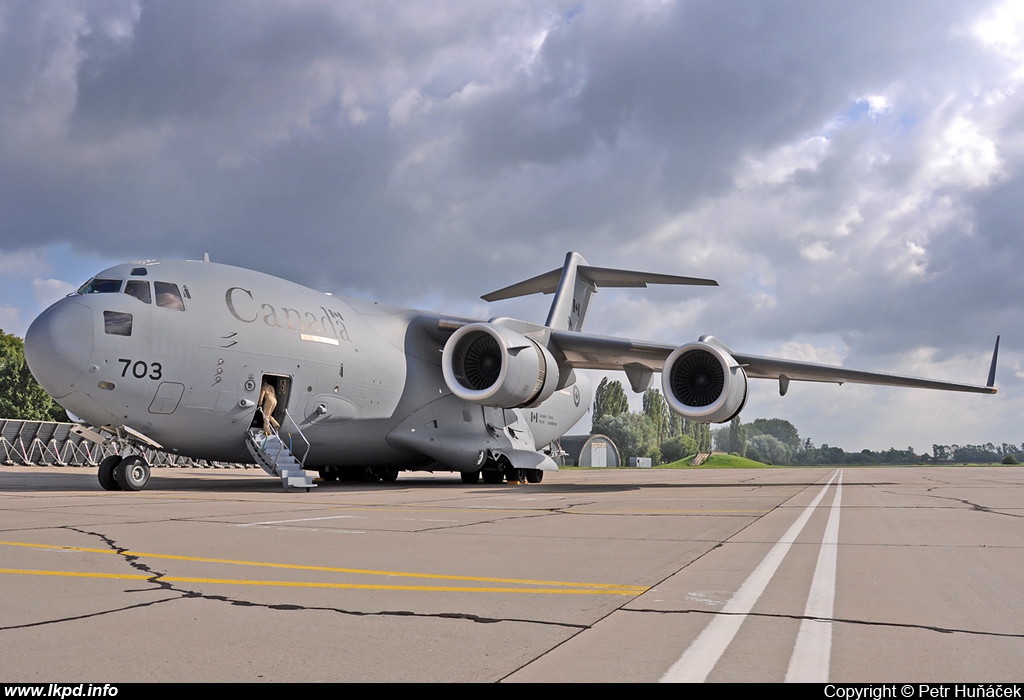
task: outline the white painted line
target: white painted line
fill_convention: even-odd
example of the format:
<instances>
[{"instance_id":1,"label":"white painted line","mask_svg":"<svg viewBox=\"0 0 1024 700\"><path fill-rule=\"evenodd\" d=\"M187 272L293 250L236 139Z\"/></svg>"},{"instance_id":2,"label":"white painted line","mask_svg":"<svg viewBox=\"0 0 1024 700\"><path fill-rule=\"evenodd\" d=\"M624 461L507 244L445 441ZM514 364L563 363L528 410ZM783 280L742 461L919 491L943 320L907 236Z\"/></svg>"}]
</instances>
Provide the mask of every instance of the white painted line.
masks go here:
<instances>
[{"instance_id":1,"label":"white painted line","mask_svg":"<svg viewBox=\"0 0 1024 700\"><path fill-rule=\"evenodd\" d=\"M832 618L834 610L838 540L842 486L842 470L840 470L836 490L805 609L805 616L809 618L802 621L788 669L785 681L803 683L824 683L828 681L832 640Z\"/></svg>"},{"instance_id":2,"label":"white painted line","mask_svg":"<svg viewBox=\"0 0 1024 700\"><path fill-rule=\"evenodd\" d=\"M331 534L357 534L361 535L366 533L365 531L361 531L338 529L325 529L310 527L283 527L273 528L270 526L259 526L263 529L276 529L281 531L300 532L323 532Z\"/></svg>"},{"instance_id":3,"label":"white painted line","mask_svg":"<svg viewBox=\"0 0 1024 700\"><path fill-rule=\"evenodd\" d=\"M300 522L305 522L326 520L339 519L369 519L365 516L338 515L336 516L328 516L312 518L296 519L269 521L240 524L237 527L242 527L261 526Z\"/></svg>"},{"instance_id":4,"label":"white painted line","mask_svg":"<svg viewBox=\"0 0 1024 700\"><path fill-rule=\"evenodd\" d=\"M675 664L665 673L660 682L704 682L735 636L740 627L765 589L793 543L800 533L835 478L837 471L765 557L723 608L721 614L716 615Z\"/></svg>"}]
</instances>

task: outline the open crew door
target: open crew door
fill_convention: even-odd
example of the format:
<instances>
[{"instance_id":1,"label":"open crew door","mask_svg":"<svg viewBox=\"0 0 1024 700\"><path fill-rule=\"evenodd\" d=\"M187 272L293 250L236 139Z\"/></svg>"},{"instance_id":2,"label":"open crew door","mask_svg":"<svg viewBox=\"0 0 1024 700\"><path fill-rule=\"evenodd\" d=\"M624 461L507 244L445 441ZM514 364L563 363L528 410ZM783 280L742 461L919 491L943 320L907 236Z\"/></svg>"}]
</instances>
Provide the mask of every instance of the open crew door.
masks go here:
<instances>
[{"instance_id":1,"label":"open crew door","mask_svg":"<svg viewBox=\"0 0 1024 700\"><path fill-rule=\"evenodd\" d=\"M270 426L275 429L283 423L291 394L292 378L286 375L270 374L262 374L258 405L249 428L265 428L264 411L268 410L273 421L269 421Z\"/></svg>"},{"instance_id":2,"label":"open crew door","mask_svg":"<svg viewBox=\"0 0 1024 700\"><path fill-rule=\"evenodd\" d=\"M291 392L291 378L283 375L263 374L261 384L260 401L249 429L246 442L249 452L260 466L271 475L280 477L284 489L301 488L308 490L316 485L309 474L303 468L302 461L292 452L296 447L293 433L281 434L278 430L286 419L286 412ZM292 422L287 430L299 430ZM309 444L302 438L307 453Z\"/></svg>"}]
</instances>

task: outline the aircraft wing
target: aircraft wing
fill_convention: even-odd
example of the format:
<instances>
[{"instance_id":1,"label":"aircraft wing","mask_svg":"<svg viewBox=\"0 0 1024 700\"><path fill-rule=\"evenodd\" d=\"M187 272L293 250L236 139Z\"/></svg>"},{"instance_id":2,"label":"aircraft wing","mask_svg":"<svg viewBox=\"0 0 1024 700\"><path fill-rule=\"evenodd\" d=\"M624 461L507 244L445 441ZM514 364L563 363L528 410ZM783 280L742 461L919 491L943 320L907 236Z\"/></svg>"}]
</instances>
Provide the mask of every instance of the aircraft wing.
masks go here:
<instances>
[{"instance_id":1,"label":"aircraft wing","mask_svg":"<svg viewBox=\"0 0 1024 700\"><path fill-rule=\"evenodd\" d=\"M852 383L930 389L986 394L995 394L994 376L998 346L997 338L987 385L977 385L850 369L829 365L735 353L711 337L708 342L726 351L750 378L774 379L780 381L780 389L784 394L789 381L805 381L843 384ZM662 372L666 359L678 348L667 344L588 334L570 331L555 330L551 332L550 343L564 358L566 364L574 368L609 370L627 370L639 366L654 371Z\"/></svg>"},{"instance_id":2,"label":"aircraft wing","mask_svg":"<svg viewBox=\"0 0 1024 700\"><path fill-rule=\"evenodd\" d=\"M638 363L655 371L661 371L666 359L677 347L655 342L633 340L619 337L601 336L572 331L554 330L550 336L550 345L561 353L568 365L574 368L618 371L623 369L626 365Z\"/></svg>"}]
</instances>

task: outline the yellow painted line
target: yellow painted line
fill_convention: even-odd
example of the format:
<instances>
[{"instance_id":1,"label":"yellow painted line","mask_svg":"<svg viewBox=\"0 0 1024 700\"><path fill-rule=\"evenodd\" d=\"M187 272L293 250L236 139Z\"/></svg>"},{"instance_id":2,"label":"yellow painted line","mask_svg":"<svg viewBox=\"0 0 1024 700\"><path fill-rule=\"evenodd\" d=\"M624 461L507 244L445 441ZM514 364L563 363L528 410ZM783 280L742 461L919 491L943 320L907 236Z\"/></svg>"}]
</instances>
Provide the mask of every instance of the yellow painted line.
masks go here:
<instances>
[{"instance_id":1,"label":"yellow painted line","mask_svg":"<svg viewBox=\"0 0 1024 700\"><path fill-rule=\"evenodd\" d=\"M599 591L638 595L646 591L646 587L621 584L609 584L486 577L405 572L277 563L164 554L130 551L119 551L103 548L89 548L7 541L0 541L0 545L4 545L40 549L142 557L149 558L283 569L381 576L478 582L594 589Z\"/></svg>"},{"instance_id":2,"label":"yellow painted line","mask_svg":"<svg viewBox=\"0 0 1024 700\"><path fill-rule=\"evenodd\" d=\"M637 594L631 591L612 589L538 588L427 586L417 586L281 581L268 581L165 576L157 576L155 580L171 582L302 588L411 591L430 592L522 593L527 594L590 595L618 595L631 596ZM153 576L125 574L111 574L101 573L0 568L0 574L27 575L145 581L154 580Z\"/></svg>"}]
</instances>

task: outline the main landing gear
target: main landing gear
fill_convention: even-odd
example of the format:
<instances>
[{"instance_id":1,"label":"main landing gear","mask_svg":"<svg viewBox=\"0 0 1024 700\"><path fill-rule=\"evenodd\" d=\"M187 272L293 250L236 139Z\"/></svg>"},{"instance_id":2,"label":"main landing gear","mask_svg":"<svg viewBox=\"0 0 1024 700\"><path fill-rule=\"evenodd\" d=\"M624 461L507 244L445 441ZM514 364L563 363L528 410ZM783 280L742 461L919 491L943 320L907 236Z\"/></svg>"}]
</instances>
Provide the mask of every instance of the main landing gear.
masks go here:
<instances>
[{"instance_id":1,"label":"main landing gear","mask_svg":"<svg viewBox=\"0 0 1024 700\"><path fill-rule=\"evenodd\" d=\"M140 491L146 486L150 477L150 468L144 457L135 455L123 457L119 455L113 455L104 459L100 464L98 470L98 480L103 489L110 491Z\"/></svg>"},{"instance_id":2,"label":"main landing gear","mask_svg":"<svg viewBox=\"0 0 1024 700\"><path fill-rule=\"evenodd\" d=\"M366 467L324 467L319 470L319 476L324 482L336 481L370 483L381 482L388 483L394 483L399 478L399 468L384 466Z\"/></svg>"},{"instance_id":3,"label":"main landing gear","mask_svg":"<svg viewBox=\"0 0 1024 700\"><path fill-rule=\"evenodd\" d=\"M539 469L533 469L515 468L505 457L501 457L497 460L488 460L481 471L471 472L462 472L461 475L463 483L470 484L475 484L481 475L485 484L499 484L506 480L509 484L522 483L541 483L543 478L543 471Z\"/></svg>"}]
</instances>

